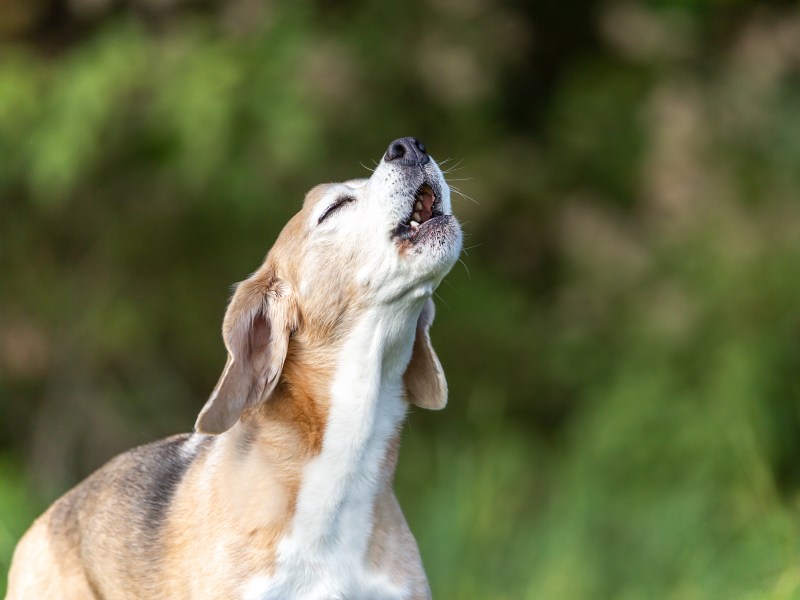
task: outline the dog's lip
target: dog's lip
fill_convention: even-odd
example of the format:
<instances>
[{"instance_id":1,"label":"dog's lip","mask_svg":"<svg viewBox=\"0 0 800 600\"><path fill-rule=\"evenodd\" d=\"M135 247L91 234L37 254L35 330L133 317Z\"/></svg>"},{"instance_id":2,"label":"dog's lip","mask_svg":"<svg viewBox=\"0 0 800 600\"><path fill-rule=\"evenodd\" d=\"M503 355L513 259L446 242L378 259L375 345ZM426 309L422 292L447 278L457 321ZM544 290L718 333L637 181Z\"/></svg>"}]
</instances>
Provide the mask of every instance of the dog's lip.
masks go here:
<instances>
[{"instance_id":1,"label":"dog's lip","mask_svg":"<svg viewBox=\"0 0 800 600\"><path fill-rule=\"evenodd\" d=\"M444 216L441 195L441 188L438 182L425 179L419 186L411 197L410 207L408 215L393 231L393 236L406 240L414 240L422 230L434 226L439 217Z\"/></svg>"},{"instance_id":2,"label":"dog's lip","mask_svg":"<svg viewBox=\"0 0 800 600\"><path fill-rule=\"evenodd\" d=\"M420 225L412 225L404 223L399 224L395 229L392 234L394 238L403 241L408 241L415 245L418 241L423 240L427 237L425 234L444 225L453 216L448 214L436 214Z\"/></svg>"}]
</instances>

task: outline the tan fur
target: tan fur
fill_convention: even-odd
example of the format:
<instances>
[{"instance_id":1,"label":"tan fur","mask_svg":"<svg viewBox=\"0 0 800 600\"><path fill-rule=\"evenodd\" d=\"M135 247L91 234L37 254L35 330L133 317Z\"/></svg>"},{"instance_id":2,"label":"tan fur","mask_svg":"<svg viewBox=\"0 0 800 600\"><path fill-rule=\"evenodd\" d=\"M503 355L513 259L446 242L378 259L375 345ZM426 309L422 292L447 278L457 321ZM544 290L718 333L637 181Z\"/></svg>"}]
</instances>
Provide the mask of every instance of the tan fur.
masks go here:
<instances>
[{"instance_id":1,"label":"tan fur","mask_svg":"<svg viewBox=\"0 0 800 600\"><path fill-rule=\"evenodd\" d=\"M302 209L286 226L262 266L237 288L224 318L223 337L229 356L218 385L197 419L197 430L220 437L171 438L159 446L147 446L119 456L60 499L31 528L15 550L7 600L235 598L251 573L269 571L274 562L277 542L285 534L294 511L304 466L320 452L329 408L329 394L337 353L360 313L358 290L352 279L352 256L340 256L339 274L314 282L314 293L301 297L299 289L303 273L327 258L308 247L307 217L327 189L320 185L308 193ZM385 483L374 505L375 529L368 546L370 564L399 579L415 581L411 597L428 597L427 585L416 545L391 489L399 441L391 445L384 462ZM427 334L434 313L431 303L420 318L411 361L405 379L410 401L428 408L441 408L446 400L446 383ZM151 471L178 477L180 483L162 490ZM182 453L191 453L183 472Z\"/></svg>"}]
</instances>

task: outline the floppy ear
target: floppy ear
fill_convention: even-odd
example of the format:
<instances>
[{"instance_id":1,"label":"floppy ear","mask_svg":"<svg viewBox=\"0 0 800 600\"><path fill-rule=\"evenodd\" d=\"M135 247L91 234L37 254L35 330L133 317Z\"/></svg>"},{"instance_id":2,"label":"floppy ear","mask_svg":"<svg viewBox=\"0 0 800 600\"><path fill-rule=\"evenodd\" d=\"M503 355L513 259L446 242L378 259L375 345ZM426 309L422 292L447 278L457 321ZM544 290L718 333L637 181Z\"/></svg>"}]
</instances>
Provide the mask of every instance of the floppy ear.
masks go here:
<instances>
[{"instance_id":1,"label":"floppy ear","mask_svg":"<svg viewBox=\"0 0 800 600\"><path fill-rule=\"evenodd\" d=\"M230 429L238 420L243 411L267 399L277 384L287 353L289 338L296 325L297 313L294 298L290 286L268 273L258 272L237 287L226 312L223 324L223 337L228 353L227 363L213 392L197 418L195 429L200 433L217 434Z\"/></svg>"},{"instance_id":2,"label":"floppy ear","mask_svg":"<svg viewBox=\"0 0 800 600\"><path fill-rule=\"evenodd\" d=\"M433 301L428 299L418 320L411 359L404 375L404 379L409 401L413 404L420 407L435 410L443 409L447 402L447 384L441 364L431 344L429 333L429 329L434 317L435 311Z\"/></svg>"}]
</instances>

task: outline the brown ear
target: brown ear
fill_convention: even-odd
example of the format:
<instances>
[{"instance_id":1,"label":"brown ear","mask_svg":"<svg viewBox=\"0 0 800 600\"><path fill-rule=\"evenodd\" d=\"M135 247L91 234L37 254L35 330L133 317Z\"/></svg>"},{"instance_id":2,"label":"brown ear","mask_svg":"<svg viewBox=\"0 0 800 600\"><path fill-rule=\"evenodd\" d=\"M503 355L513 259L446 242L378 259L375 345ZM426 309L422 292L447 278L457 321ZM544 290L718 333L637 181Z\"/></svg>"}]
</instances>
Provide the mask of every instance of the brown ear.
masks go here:
<instances>
[{"instance_id":1,"label":"brown ear","mask_svg":"<svg viewBox=\"0 0 800 600\"><path fill-rule=\"evenodd\" d=\"M435 311L433 301L428 299L418 320L414 344L411 359L404 375L404 379L409 401L413 404L420 407L433 410L440 410L446 406L448 389L447 384L441 364L431 344L429 333L429 329L434 317Z\"/></svg>"},{"instance_id":2,"label":"brown ear","mask_svg":"<svg viewBox=\"0 0 800 600\"><path fill-rule=\"evenodd\" d=\"M288 285L268 273L258 272L238 286L226 312L223 324L223 337L228 353L228 360L221 376L213 392L197 418L195 429L200 433L217 434L230 429L238 420L243 411L267 399L277 384L287 352L290 334L296 327L297 314L292 291Z\"/></svg>"}]
</instances>

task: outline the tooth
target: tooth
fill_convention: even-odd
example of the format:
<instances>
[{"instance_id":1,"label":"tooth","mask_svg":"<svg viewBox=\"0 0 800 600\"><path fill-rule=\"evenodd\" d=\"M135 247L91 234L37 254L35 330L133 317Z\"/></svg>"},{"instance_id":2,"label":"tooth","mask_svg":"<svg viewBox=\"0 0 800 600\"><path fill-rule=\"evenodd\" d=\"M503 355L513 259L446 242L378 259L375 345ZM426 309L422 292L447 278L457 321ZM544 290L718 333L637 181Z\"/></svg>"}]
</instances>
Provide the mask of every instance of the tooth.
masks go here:
<instances>
[{"instance_id":1,"label":"tooth","mask_svg":"<svg viewBox=\"0 0 800 600\"><path fill-rule=\"evenodd\" d=\"M418 212L414 212L412 216L412 219L415 221L421 221L421 217L419 213Z\"/></svg>"},{"instance_id":2,"label":"tooth","mask_svg":"<svg viewBox=\"0 0 800 600\"><path fill-rule=\"evenodd\" d=\"M419 225L418 221L412 220L410 221L410 225L414 227L418 227Z\"/></svg>"},{"instance_id":3,"label":"tooth","mask_svg":"<svg viewBox=\"0 0 800 600\"><path fill-rule=\"evenodd\" d=\"M423 205L421 201L417 201L415 205L415 209L418 211L422 210L423 209Z\"/></svg>"}]
</instances>

